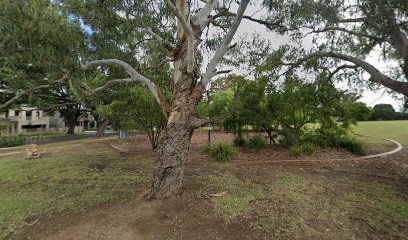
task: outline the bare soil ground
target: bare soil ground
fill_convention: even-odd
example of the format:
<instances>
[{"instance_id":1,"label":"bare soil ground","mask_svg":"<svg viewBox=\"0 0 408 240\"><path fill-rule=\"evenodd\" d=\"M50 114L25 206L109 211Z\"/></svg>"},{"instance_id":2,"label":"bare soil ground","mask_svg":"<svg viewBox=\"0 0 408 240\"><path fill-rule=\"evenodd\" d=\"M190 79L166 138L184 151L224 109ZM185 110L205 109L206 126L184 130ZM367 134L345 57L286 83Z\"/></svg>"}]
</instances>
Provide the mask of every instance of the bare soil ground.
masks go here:
<instances>
[{"instance_id":1,"label":"bare soil ground","mask_svg":"<svg viewBox=\"0 0 408 240\"><path fill-rule=\"evenodd\" d=\"M90 208L81 212L73 212L67 211L40 218L39 222L29 227L20 239L76 239L113 239L117 240L136 239L331 239L408 239L408 151L404 150L398 154L384 158L365 160L350 160L356 156L341 150L324 149L306 159L324 161L286 162L281 160L297 160L288 156L287 149L280 147L269 147L261 151L251 152L240 149L237 158L227 163L216 163L203 152L208 136L201 132L193 136L190 159L186 171L182 194L169 200L153 201L146 201L142 198L148 191L156 153L150 147L145 137L140 136L126 146L130 150L126 154L113 151L109 147L109 142L87 143L83 147L100 151L100 161L94 167L109 171L109 161L115 159L124 163L128 171L143 176L148 181L140 181L127 187L137 196L131 200L119 200L114 203ZM214 133L212 141L232 141L231 136L223 133ZM222 193L223 197L207 198L211 193ZM147 163L143 161L135 161L134 155L148 159ZM109 153L109 158L105 161L102 156ZM346 160L336 161L326 161L334 158Z\"/></svg>"}]
</instances>

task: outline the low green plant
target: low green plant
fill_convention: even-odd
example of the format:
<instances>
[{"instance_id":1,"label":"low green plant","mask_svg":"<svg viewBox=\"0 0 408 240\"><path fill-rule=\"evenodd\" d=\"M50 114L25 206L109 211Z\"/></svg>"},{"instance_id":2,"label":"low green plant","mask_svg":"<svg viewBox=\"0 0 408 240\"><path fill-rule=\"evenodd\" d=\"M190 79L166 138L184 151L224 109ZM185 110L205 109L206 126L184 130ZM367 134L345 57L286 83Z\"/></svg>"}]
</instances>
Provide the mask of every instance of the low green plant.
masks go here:
<instances>
[{"instance_id":1,"label":"low green plant","mask_svg":"<svg viewBox=\"0 0 408 240\"><path fill-rule=\"evenodd\" d=\"M282 143L283 145L290 146L297 145L299 142L299 136L296 134L287 130L284 130L279 133L284 137Z\"/></svg>"},{"instance_id":2,"label":"low green plant","mask_svg":"<svg viewBox=\"0 0 408 240\"><path fill-rule=\"evenodd\" d=\"M235 135L233 142L234 145L237 146L243 146L247 145L247 141L243 136L242 134L239 134Z\"/></svg>"},{"instance_id":3,"label":"low green plant","mask_svg":"<svg viewBox=\"0 0 408 240\"><path fill-rule=\"evenodd\" d=\"M246 145L246 148L252 150L258 150L264 148L265 148L266 144L265 138L263 136L259 135L254 135L256 136L251 137Z\"/></svg>"},{"instance_id":4,"label":"low green plant","mask_svg":"<svg viewBox=\"0 0 408 240\"><path fill-rule=\"evenodd\" d=\"M349 151L356 154L361 155L366 155L367 153L367 148L365 144L360 140L354 137L347 135L345 136L343 136L339 141L339 145L340 147Z\"/></svg>"},{"instance_id":5,"label":"low green plant","mask_svg":"<svg viewBox=\"0 0 408 240\"><path fill-rule=\"evenodd\" d=\"M311 143L304 143L300 145L294 145L290 147L289 151L289 155L293 157L297 157L307 155L311 155L315 153L318 149L318 146L315 145Z\"/></svg>"},{"instance_id":6,"label":"low green plant","mask_svg":"<svg viewBox=\"0 0 408 240\"><path fill-rule=\"evenodd\" d=\"M11 136L9 137L1 137L0 140L0 147L9 147L20 146L26 143L26 137L24 136Z\"/></svg>"},{"instance_id":7,"label":"low green plant","mask_svg":"<svg viewBox=\"0 0 408 240\"><path fill-rule=\"evenodd\" d=\"M308 142L318 146L324 147L341 148L345 149L350 152L360 155L366 155L367 151L366 145L355 137L351 135L348 131L343 129L339 128L337 129L321 129L314 131L307 132L303 134L300 141L303 142Z\"/></svg>"},{"instance_id":8,"label":"low green plant","mask_svg":"<svg viewBox=\"0 0 408 240\"><path fill-rule=\"evenodd\" d=\"M224 162L228 161L234 157L237 153L235 147L230 144L222 143L216 143L218 144L213 144L208 146L206 150L208 154L218 162Z\"/></svg>"}]
</instances>

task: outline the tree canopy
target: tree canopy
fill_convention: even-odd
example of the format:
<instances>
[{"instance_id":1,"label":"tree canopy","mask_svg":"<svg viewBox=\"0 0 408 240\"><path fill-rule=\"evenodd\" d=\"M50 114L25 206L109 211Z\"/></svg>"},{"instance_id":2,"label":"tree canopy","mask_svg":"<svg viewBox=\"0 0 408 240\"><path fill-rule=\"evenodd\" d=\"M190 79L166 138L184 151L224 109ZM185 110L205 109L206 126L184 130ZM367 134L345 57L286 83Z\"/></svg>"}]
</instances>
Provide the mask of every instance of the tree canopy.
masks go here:
<instances>
[{"instance_id":1,"label":"tree canopy","mask_svg":"<svg viewBox=\"0 0 408 240\"><path fill-rule=\"evenodd\" d=\"M0 2L0 22L1 20L0 31L2 35L0 42L0 86L2 103L0 106L0 110L10 106L22 97L42 89L48 89L66 83L68 76L74 77L78 72L79 60L80 52L85 50L83 39L83 34L79 21L64 14L59 9L58 4L53 1L31 0L33 1L16 1L6 0Z\"/></svg>"},{"instance_id":2,"label":"tree canopy","mask_svg":"<svg viewBox=\"0 0 408 240\"><path fill-rule=\"evenodd\" d=\"M310 46L302 46L303 51L296 47L290 51L286 48L290 54L283 54L280 64L294 66L302 65L306 69L313 70L319 72L325 72L342 80L346 79L350 82L367 83L372 86L384 86L393 91L406 95L408 94L408 2L395 0L379 0L347 1L341 0L331 1L311 0L295 1L265 0L263 4L269 8L269 15L264 19L263 24L273 31L290 34L294 40L298 41L300 45L306 44ZM380 55L375 61L388 63L387 70L383 70L368 60L374 55ZM307 44L310 38L312 44Z\"/></svg>"}]
</instances>

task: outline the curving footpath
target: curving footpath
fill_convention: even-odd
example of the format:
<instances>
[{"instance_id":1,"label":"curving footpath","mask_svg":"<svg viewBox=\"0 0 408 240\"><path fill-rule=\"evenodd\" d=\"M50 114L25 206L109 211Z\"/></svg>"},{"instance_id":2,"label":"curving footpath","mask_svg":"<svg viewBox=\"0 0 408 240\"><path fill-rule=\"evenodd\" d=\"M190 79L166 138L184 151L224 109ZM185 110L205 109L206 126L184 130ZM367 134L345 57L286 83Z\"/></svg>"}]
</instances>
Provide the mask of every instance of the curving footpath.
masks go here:
<instances>
[{"instance_id":1,"label":"curving footpath","mask_svg":"<svg viewBox=\"0 0 408 240\"><path fill-rule=\"evenodd\" d=\"M386 138L374 136L365 135L359 134L355 134L358 136L373 138L385 140L393 143L397 145L398 146L394 149L390 151L383 153L372 155L360 157L350 158L342 158L326 160L315 160L311 159L299 160L290 160L268 161L236 161L245 164L258 164L271 163L269 164L280 163L319 163L340 161L361 160L388 156L396 153L402 150L403 146L398 142L394 140Z\"/></svg>"},{"instance_id":2,"label":"curving footpath","mask_svg":"<svg viewBox=\"0 0 408 240\"><path fill-rule=\"evenodd\" d=\"M358 136L374 138L384 140L391 142L392 142L397 145L397 146L398 147L391 151L383 153L372 155L361 157L359 158L363 159L366 159L380 157L386 156L397 153L403 149L402 145L398 142L394 140L386 138L373 136L357 134Z\"/></svg>"},{"instance_id":3,"label":"curving footpath","mask_svg":"<svg viewBox=\"0 0 408 240\"><path fill-rule=\"evenodd\" d=\"M0 148L0 157L24 153L23 149L24 150L26 146L20 146L16 147L12 147L4 148ZM114 137L105 137L103 138L98 138L87 141L84 143L96 142L101 141L108 140ZM19 151L15 151L11 152L1 153L2 151L6 151L8 150L21 150ZM83 144L81 143L75 143L72 145L79 144ZM72 141L76 141L78 140L74 140ZM68 143L70 142L69 140Z\"/></svg>"},{"instance_id":4,"label":"curving footpath","mask_svg":"<svg viewBox=\"0 0 408 240\"><path fill-rule=\"evenodd\" d=\"M356 134L356 135L364 137L374 138L388 141L393 143L397 145L398 146L394 149L390 151L383 153L372 155L362 157L343 159L321 160L292 160L270 161L259 161L259 163L266 162L275 163L296 162L326 162L335 161L348 160L369 159L373 158L382 157L394 154L402 150L403 146L398 142L394 140L386 138L374 136L364 135L360 134ZM11 152L0 154L0 158L2 156L6 156L23 153L21 151L19 152ZM127 152L127 150L118 147L113 145L111 141L110 146L115 149L123 152ZM9 150L22 148L24 147L13 147L11 148L6 148L0 149L1 150ZM110 139L108 138L103 138L101 139L97 139L89 141L90 142L105 140ZM252 162L250 163L254 163L256 162Z\"/></svg>"}]
</instances>

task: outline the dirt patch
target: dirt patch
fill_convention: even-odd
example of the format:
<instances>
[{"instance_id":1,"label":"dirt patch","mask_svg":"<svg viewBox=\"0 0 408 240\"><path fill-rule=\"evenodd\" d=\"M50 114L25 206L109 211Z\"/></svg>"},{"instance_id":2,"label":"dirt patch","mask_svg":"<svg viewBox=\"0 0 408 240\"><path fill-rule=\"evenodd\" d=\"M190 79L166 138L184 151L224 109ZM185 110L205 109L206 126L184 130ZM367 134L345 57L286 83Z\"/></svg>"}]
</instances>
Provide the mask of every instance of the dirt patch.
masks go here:
<instances>
[{"instance_id":1,"label":"dirt patch","mask_svg":"<svg viewBox=\"0 0 408 240\"><path fill-rule=\"evenodd\" d=\"M0 179L0 189L3 188L5 188L10 185L10 182L8 181L1 181Z\"/></svg>"}]
</instances>

